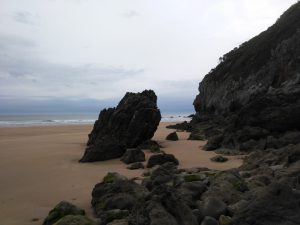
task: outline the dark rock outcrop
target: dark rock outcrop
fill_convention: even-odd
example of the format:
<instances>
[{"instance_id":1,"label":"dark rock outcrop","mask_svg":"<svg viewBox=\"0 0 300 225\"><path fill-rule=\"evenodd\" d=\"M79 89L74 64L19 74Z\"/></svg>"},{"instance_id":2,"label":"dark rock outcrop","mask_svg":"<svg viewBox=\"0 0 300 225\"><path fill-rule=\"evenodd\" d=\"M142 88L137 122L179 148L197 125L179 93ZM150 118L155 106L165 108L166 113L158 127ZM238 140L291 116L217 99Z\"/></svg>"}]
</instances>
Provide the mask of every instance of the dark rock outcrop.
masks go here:
<instances>
[{"instance_id":1,"label":"dark rock outcrop","mask_svg":"<svg viewBox=\"0 0 300 225\"><path fill-rule=\"evenodd\" d=\"M215 197L208 197L200 204L201 214L204 216L208 216L214 218L218 220L221 215L225 215L227 212L227 208L226 204L217 198Z\"/></svg>"},{"instance_id":2,"label":"dark rock outcrop","mask_svg":"<svg viewBox=\"0 0 300 225\"><path fill-rule=\"evenodd\" d=\"M220 163L228 161L228 158L225 157L220 155L218 155L213 157L209 160L216 162L222 162Z\"/></svg>"},{"instance_id":3,"label":"dark rock outcrop","mask_svg":"<svg viewBox=\"0 0 300 225\"><path fill-rule=\"evenodd\" d=\"M209 216L206 216L201 223L201 225L219 225L218 221L214 218Z\"/></svg>"},{"instance_id":4,"label":"dark rock outcrop","mask_svg":"<svg viewBox=\"0 0 300 225\"><path fill-rule=\"evenodd\" d=\"M234 224L257 225L267 224L270 225L282 225L286 224L295 225L299 224L300 220L300 191L292 190L289 186L282 184L278 183L274 183L264 188L262 191L261 191L252 199L250 201L245 208L241 208L240 207L234 218Z\"/></svg>"},{"instance_id":5,"label":"dark rock outcrop","mask_svg":"<svg viewBox=\"0 0 300 225\"><path fill-rule=\"evenodd\" d=\"M83 162L88 162L106 160L121 157L127 148L134 148L153 137L161 118L160 112L157 106L157 98L155 94L152 90L146 90L141 93L127 93L119 103L117 107L105 109L101 111L98 119L95 123L92 131L89 135L89 139L87 145L84 155L80 161Z\"/></svg>"},{"instance_id":6,"label":"dark rock outcrop","mask_svg":"<svg viewBox=\"0 0 300 225\"><path fill-rule=\"evenodd\" d=\"M145 155L143 151L141 149L137 148L132 148L134 149L127 149L123 156L122 155L121 161L122 161L127 164L138 162L144 162L145 160Z\"/></svg>"},{"instance_id":7,"label":"dark rock outcrop","mask_svg":"<svg viewBox=\"0 0 300 225\"><path fill-rule=\"evenodd\" d=\"M132 210L132 212L129 218L129 225L163 225L198 225L197 220L192 211L185 203L182 199L180 193L175 189L171 187L164 185L160 185L153 189L153 191L145 198L139 201L139 202Z\"/></svg>"},{"instance_id":8,"label":"dark rock outcrop","mask_svg":"<svg viewBox=\"0 0 300 225\"><path fill-rule=\"evenodd\" d=\"M69 215L65 216L56 222L54 225L96 225L97 223L85 216L81 215Z\"/></svg>"},{"instance_id":9,"label":"dark rock outcrop","mask_svg":"<svg viewBox=\"0 0 300 225\"><path fill-rule=\"evenodd\" d=\"M85 215L85 211L70 203L65 201L62 201L56 205L49 213L49 214L45 219L43 223L43 225L52 225L64 217L68 215L78 215L83 216Z\"/></svg>"},{"instance_id":10,"label":"dark rock outcrop","mask_svg":"<svg viewBox=\"0 0 300 225\"><path fill-rule=\"evenodd\" d=\"M226 54L222 57L219 65L204 77L199 87L199 94L194 101L194 105L197 112L192 121L192 138L204 136L209 139L207 149L212 150L220 148L238 149L244 151L251 151L257 149L265 149L269 147L279 148L289 144L299 143L300 139L294 138L282 140L279 139L291 132L299 133L300 127L300 47L300 3L298 2L289 8L278 20L275 24L265 31Z\"/></svg>"},{"instance_id":11,"label":"dark rock outcrop","mask_svg":"<svg viewBox=\"0 0 300 225\"><path fill-rule=\"evenodd\" d=\"M178 140L178 136L176 132L171 132L173 133L168 134L166 138L166 140L177 141Z\"/></svg>"},{"instance_id":12,"label":"dark rock outcrop","mask_svg":"<svg viewBox=\"0 0 300 225\"><path fill-rule=\"evenodd\" d=\"M147 195L147 190L143 186L139 185L133 181L120 179L116 179L111 182L107 182L104 180L103 182L96 184L92 192L92 206L97 217L107 217L107 211L117 209L130 211L135 204L136 206L138 199L142 198L146 193Z\"/></svg>"},{"instance_id":13,"label":"dark rock outcrop","mask_svg":"<svg viewBox=\"0 0 300 225\"><path fill-rule=\"evenodd\" d=\"M161 146L156 141L152 140L146 140L146 141L139 145L138 147L142 149L147 149L154 153L155 152L160 152L161 150L160 151Z\"/></svg>"},{"instance_id":14,"label":"dark rock outcrop","mask_svg":"<svg viewBox=\"0 0 300 225\"><path fill-rule=\"evenodd\" d=\"M155 186L163 184L170 182L172 183L174 177L177 170L177 166L173 163L172 162L168 162L161 165L156 165L156 166L152 168L149 180L144 181L144 185L146 186L148 190L152 190Z\"/></svg>"},{"instance_id":15,"label":"dark rock outcrop","mask_svg":"<svg viewBox=\"0 0 300 225\"><path fill-rule=\"evenodd\" d=\"M163 153L164 154L158 154L150 156L150 157L147 164L147 168L150 168L156 165L161 165L165 163L170 162L174 164L175 165L179 165L179 161L175 158L175 156L171 154L167 154Z\"/></svg>"}]
</instances>

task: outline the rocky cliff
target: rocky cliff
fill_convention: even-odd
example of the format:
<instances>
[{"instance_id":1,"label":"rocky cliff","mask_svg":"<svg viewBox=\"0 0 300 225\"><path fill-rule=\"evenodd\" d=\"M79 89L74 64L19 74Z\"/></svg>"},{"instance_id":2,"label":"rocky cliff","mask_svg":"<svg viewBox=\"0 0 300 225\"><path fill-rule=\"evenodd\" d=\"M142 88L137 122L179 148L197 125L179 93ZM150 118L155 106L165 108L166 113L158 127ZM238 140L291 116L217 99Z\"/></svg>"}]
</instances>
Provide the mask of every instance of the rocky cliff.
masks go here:
<instances>
[{"instance_id":1,"label":"rocky cliff","mask_svg":"<svg viewBox=\"0 0 300 225\"><path fill-rule=\"evenodd\" d=\"M273 147L278 148L291 143L300 142L300 23L300 2L292 6L279 18L275 24L262 33L229 52L220 58L220 64L208 74L204 78L199 86L199 93L194 102L195 109L197 113L192 122L194 128L192 137L197 138L205 136L212 140L208 147L213 150L220 147L229 148L237 148L241 150L262 149Z\"/></svg>"}]
</instances>

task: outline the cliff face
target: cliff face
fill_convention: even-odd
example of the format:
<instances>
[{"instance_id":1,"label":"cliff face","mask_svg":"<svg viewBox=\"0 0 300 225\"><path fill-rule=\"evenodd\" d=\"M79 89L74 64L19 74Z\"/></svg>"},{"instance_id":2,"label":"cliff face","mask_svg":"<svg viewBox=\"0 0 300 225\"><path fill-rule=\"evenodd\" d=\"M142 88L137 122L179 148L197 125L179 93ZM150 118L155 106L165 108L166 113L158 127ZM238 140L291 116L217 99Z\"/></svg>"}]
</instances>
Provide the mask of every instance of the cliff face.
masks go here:
<instances>
[{"instance_id":1,"label":"cliff face","mask_svg":"<svg viewBox=\"0 0 300 225\"><path fill-rule=\"evenodd\" d=\"M296 3L285 12L278 20L275 24L265 31L226 54L222 57L219 65L208 74L205 77L199 85L199 93L194 102L195 109L197 113L193 121L194 127L205 120L217 124L218 130L213 132L204 132L206 136L222 135L218 140L222 140L218 145L219 147L240 148L243 142L252 141L260 141L260 148L264 148L268 147L266 141L268 137L277 139L288 131L298 131L300 128L300 3ZM245 128L253 132L258 130L265 135L253 135L256 137L242 135ZM224 134L225 130L228 134Z\"/></svg>"}]
</instances>

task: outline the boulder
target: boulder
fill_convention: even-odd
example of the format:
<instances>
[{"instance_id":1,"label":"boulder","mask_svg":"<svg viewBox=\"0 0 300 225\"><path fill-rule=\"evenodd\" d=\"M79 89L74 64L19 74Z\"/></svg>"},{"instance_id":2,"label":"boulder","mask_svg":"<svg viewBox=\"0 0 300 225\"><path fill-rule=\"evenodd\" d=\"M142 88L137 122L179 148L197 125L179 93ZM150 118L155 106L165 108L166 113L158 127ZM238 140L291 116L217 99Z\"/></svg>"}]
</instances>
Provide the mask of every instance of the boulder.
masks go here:
<instances>
[{"instance_id":1,"label":"boulder","mask_svg":"<svg viewBox=\"0 0 300 225\"><path fill-rule=\"evenodd\" d=\"M159 143L153 140L146 140L146 141L139 145L138 147L142 149L147 149L151 150L160 149L161 146L158 144Z\"/></svg>"},{"instance_id":2,"label":"boulder","mask_svg":"<svg viewBox=\"0 0 300 225\"><path fill-rule=\"evenodd\" d=\"M127 180L128 179L124 176L116 172L108 172L104 177L102 182L105 183L113 183L117 181Z\"/></svg>"},{"instance_id":3,"label":"boulder","mask_svg":"<svg viewBox=\"0 0 300 225\"><path fill-rule=\"evenodd\" d=\"M155 94L152 90L146 90L141 93L127 93L119 103L117 107L105 109L101 111L98 119L95 123L93 129L89 135L89 141L88 139L86 150L80 162L86 162L106 160L121 157L127 148L135 148L139 145L152 138L159 124L161 117L160 111L157 106L157 98Z\"/></svg>"},{"instance_id":4,"label":"boulder","mask_svg":"<svg viewBox=\"0 0 300 225\"><path fill-rule=\"evenodd\" d=\"M168 134L166 138L166 140L177 141L178 140L178 136L176 132L171 132L173 133Z\"/></svg>"},{"instance_id":5,"label":"boulder","mask_svg":"<svg viewBox=\"0 0 300 225\"><path fill-rule=\"evenodd\" d=\"M180 185L180 189L179 189L181 194L190 198L194 200L196 200L200 199L201 195L207 190L207 186L205 182L199 181L194 181L192 182L185 182Z\"/></svg>"},{"instance_id":6,"label":"boulder","mask_svg":"<svg viewBox=\"0 0 300 225\"><path fill-rule=\"evenodd\" d=\"M222 225L231 225L232 223L232 218L228 216L222 215L219 217L219 224Z\"/></svg>"},{"instance_id":7,"label":"boulder","mask_svg":"<svg viewBox=\"0 0 300 225\"><path fill-rule=\"evenodd\" d=\"M204 201L200 204L199 208L202 213L203 216L207 216L212 217L218 220L221 215L225 215L227 212L227 207L225 203L219 199L215 197L208 197L204 199Z\"/></svg>"},{"instance_id":8,"label":"boulder","mask_svg":"<svg viewBox=\"0 0 300 225\"><path fill-rule=\"evenodd\" d=\"M219 148L220 146L221 148L221 143L223 139L223 135L216 135L211 137L210 137L207 143L204 147L204 150L209 151L211 151Z\"/></svg>"},{"instance_id":9,"label":"boulder","mask_svg":"<svg viewBox=\"0 0 300 225\"><path fill-rule=\"evenodd\" d=\"M107 225L106 224L115 220L120 220L128 218L129 212L128 210L112 209L113 210L108 210L102 213L100 217L101 219L101 224Z\"/></svg>"},{"instance_id":10,"label":"boulder","mask_svg":"<svg viewBox=\"0 0 300 225\"><path fill-rule=\"evenodd\" d=\"M147 194L147 190L142 186L130 180L119 180L119 179L112 182L102 182L95 185L92 192L92 206L97 217L102 217L100 216L105 215L106 211L115 209L126 210L130 211L134 205L138 202L138 200Z\"/></svg>"},{"instance_id":11,"label":"boulder","mask_svg":"<svg viewBox=\"0 0 300 225\"><path fill-rule=\"evenodd\" d=\"M150 168L156 165L161 165L165 163L170 162L174 164L175 165L179 165L179 161L176 159L174 155L170 154L166 154L162 153L164 154L158 154L150 156L150 157L147 164L147 168Z\"/></svg>"},{"instance_id":12,"label":"boulder","mask_svg":"<svg viewBox=\"0 0 300 225\"><path fill-rule=\"evenodd\" d=\"M175 189L171 187L164 185L160 185L155 187L151 193L145 198L140 200L134 207L129 218L129 225L150 225L163 225L198 225L197 220L192 211L185 203L182 199L180 193Z\"/></svg>"},{"instance_id":13,"label":"boulder","mask_svg":"<svg viewBox=\"0 0 300 225\"><path fill-rule=\"evenodd\" d=\"M180 184L177 188L177 189L183 197L183 198L188 206L191 208L196 209L197 207L197 202L200 198L203 192L204 193L207 189L207 185L205 182L199 181L194 181L192 182L184 182ZM197 218L199 217L198 215Z\"/></svg>"},{"instance_id":14,"label":"boulder","mask_svg":"<svg viewBox=\"0 0 300 225\"><path fill-rule=\"evenodd\" d=\"M249 203L244 207L237 209L233 218L233 224L246 224L259 225L263 224L274 225L282 225L286 224L293 225L299 224L300 218L300 207L299 203L300 199L300 195L299 191L293 190L287 185L275 182L268 186L257 191L253 196Z\"/></svg>"},{"instance_id":15,"label":"boulder","mask_svg":"<svg viewBox=\"0 0 300 225\"><path fill-rule=\"evenodd\" d=\"M228 157L227 159L226 157L219 155L212 157L210 160L214 162L222 162L220 163L228 161Z\"/></svg>"},{"instance_id":16,"label":"boulder","mask_svg":"<svg viewBox=\"0 0 300 225\"><path fill-rule=\"evenodd\" d=\"M132 149L127 149L123 156L122 155L121 161L122 161L127 164L138 162L144 162L145 160L145 155L143 151L139 148L134 148Z\"/></svg>"},{"instance_id":17,"label":"boulder","mask_svg":"<svg viewBox=\"0 0 300 225\"><path fill-rule=\"evenodd\" d=\"M201 225L219 225L219 223L215 218L208 216L206 216L201 223Z\"/></svg>"},{"instance_id":18,"label":"boulder","mask_svg":"<svg viewBox=\"0 0 300 225\"><path fill-rule=\"evenodd\" d=\"M70 203L66 201L62 201L56 205L49 213L47 217L45 219L43 223L43 225L50 225L54 224L62 218L68 215L85 215L85 211Z\"/></svg>"},{"instance_id":19,"label":"boulder","mask_svg":"<svg viewBox=\"0 0 300 225\"><path fill-rule=\"evenodd\" d=\"M96 222L95 222L87 217L82 215L68 215L66 216L65 216L56 222L54 225L96 225Z\"/></svg>"},{"instance_id":20,"label":"boulder","mask_svg":"<svg viewBox=\"0 0 300 225\"><path fill-rule=\"evenodd\" d=\"M190 132L191 130L191 124L186 121L184 121L184 122L173 125L170 125L166 126L166 128L179 130L182 131L186 131Z\"/></svg>"},{"instance_id":21,"label":"boulder","mask_svg":"<svg viewBox=\"0 0 300 225\"><path fill-rule=\"evenodd\" d=\"M222 171L213 176L210 176L209 182L210 184L207 191L206 192L202 194L201 199L204 200L207 198L217 198L227 204L233 204L241 200L242 197L245 192L249 190L247 184L244 179L240 175L238 170L234 169L235 170Z\"/></svg>"},{"instance_id":22,"label":"boulder","mask_svg":"<svg viewBox=\"0 0 300 225\"><path fill-rule=\"evenodd\" d=\"M168 162L161 165L157 165L154 167L153 168L150 175L150 179L148 184L146 184L146 187L151 191L154 186L164 184L169 182L173 180L175 174L177 169L176 164L175 166L172 162Z\"/></svg>"}]
</instances>

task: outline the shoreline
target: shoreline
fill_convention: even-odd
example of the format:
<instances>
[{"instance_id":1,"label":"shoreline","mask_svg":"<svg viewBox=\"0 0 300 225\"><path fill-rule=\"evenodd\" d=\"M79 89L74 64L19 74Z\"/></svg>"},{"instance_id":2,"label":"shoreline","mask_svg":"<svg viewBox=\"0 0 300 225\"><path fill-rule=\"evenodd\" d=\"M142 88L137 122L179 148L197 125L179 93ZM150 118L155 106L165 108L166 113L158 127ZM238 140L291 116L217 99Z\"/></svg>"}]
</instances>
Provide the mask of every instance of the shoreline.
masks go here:
<instances>
[{"instance_id":1,"label":"shoreline","mask_svg":"<svg viewBox=\"0 0 300 225\"><path fill-rule=\"evenodd\" d=\"M90 205L91 197L91 192L95 184L101 181L107 172L118 172L130 178L141 176L144 170L130 170L126 169L127 165L123 163L119 159L90 163L78 163L78 161L83 154L88 135L92 129L92 125L65 125L60 126L24 127L0 128L0 188L1 192L0 197L0 216L4 224L8 225L23 224L27 225L34 224L42 224L43 219L47 216L48 212L61 200L66 200L86 210L88 216L92 217L93 213ZM205 141L196 141L186 140L189 134L186 132L178 132L179 141L166 141L165 136L174 130L165 128L165 126L173 123L162 122L155 134L153 139L157 141L165 148L161 149L167 153L174 154L180 163L179 168L202 167L224 170L237 167L242 164L242 160L237 157L229 157L229 161L225 163L216 163L209 160L215 153L201 150L201 146L205 145ZM32 218L39 218L38 222L32 222ZM146 150L146 158L152 155Z\"/></svg>"}]
</instances>

